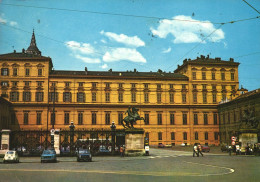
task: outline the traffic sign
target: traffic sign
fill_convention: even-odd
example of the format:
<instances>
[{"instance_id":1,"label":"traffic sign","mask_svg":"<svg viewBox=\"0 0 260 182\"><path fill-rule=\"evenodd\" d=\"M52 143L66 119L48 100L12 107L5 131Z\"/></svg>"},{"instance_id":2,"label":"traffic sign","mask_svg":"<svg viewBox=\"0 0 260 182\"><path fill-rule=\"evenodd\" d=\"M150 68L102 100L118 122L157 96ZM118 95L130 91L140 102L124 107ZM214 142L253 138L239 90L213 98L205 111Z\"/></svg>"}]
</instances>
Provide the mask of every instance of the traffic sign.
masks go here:
<instances>
[{"instance_id":1,"label":"traffic sign","mask_svg":"<svg viewBox=\"0 0 260 182\"><path fill-rule=\"evenodd\" d=\"M230 144L235 145L236 144L235 141L231 141L233 142Z\"/></svg>"},{"instance_id":2,"label":"traffic sign","mask_svg":"<svg viewBox=\"0 0 260 182\"><path fill-rule=\"evenodd\" d=\"M50 131L51 135L54 135L55 131L55 129L51 129Z\"/></svg>"},{"instance_id":3,"label":"traffic sign","mask_svg":"<svg viewBox=\"0 0 260 182\"><path fill-rule=\"evenodd\" d=\"M234 137L233 135L231 138L232 141L235 141L236 139L235 135Z\"/></svg>"}]
</instances>

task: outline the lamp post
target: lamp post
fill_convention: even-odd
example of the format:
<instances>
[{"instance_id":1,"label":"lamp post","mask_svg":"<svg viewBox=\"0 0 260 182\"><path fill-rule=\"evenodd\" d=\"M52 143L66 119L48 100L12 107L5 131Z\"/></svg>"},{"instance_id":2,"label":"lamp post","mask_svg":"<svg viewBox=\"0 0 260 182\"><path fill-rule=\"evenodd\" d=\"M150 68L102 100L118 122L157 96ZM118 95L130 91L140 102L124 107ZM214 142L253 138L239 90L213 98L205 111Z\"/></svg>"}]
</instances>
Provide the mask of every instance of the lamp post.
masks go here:
<instances>
[{"instance_id":1,"label":"lamp post","mask_svg":"<svg viewBox=\"0 0 260 182\"><path fill-rule=\"evenodd\" d=\"M115 150L115 134L116 126L114 121L112 121L112 123L110 127L111 128L112 140L112 154L114 154Z\"/></svg>"},{"instance_id":2,"label":"lamp post","mask_svg":"<svg viewBox=\"0 0 260 182\"><path fill-rule=\"evenodd\" d=\"M73 121L71 121L71 125L69 126L70 130L70 153L72 154L74 150L73 151L74 139L74 131L75 127Z\"/></svg>"},{"instance_id":3,"label":"lamp post","mask_svg":"<svg viewBox=\"0 0 260 182\"><path fill-rule=\"evenodd\" d=\"M52 118L51 119L52 121L51 125L52 123L51 136L51 148L54 149L54 133L55 129L54 131L55 117L55 87L54 87L53 102L53 111Z\"/></svg>"}]
</instances>

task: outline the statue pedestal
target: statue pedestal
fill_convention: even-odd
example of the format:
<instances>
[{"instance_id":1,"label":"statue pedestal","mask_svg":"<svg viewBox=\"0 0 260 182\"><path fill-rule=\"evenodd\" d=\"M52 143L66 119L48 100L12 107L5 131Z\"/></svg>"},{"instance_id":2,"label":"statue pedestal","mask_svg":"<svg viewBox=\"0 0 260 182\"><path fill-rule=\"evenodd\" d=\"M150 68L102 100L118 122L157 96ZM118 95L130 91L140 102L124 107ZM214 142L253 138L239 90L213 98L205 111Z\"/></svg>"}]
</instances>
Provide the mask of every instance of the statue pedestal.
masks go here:
<instances>
[{"instance_id":1,"label":"statue pedestal","mask_svg":"<svg viewBox=\"0 0 260 182\"><path fill-rule=\"evenodd\" d=\"M130 156L134 156L143 155L145 154L144 145L144 130L142 129L137 129L133 128L135 129L129 129L125 130L125 155Z\"/></svg>"},{"instance_id":2,"label":"statue pedestal","mask_svg":"<svg viewBox=\"0 0 260 182\"><path fill-rule=\"evenodd\" d=\"M55 129L54 136L54 148L57 155L60 155L60 145L59 147L60 143L60 129Z\"/></svg>"},{"instance_id":3,"label":"statue pedestal","mask_svg":"<svg viewBox=\"0 0 260 182\"><path fill-rule=\"evenodd\" d=\"M9 150L10 134L11 130L5 129L4 128L1 132L2 135L1 140L1 147L0 154L5 154L7 150L8 151Z\"/></svg>"},{"instance_id":4,"label":"statue pedestal","mask_svg":"<svg viewBox=\"0 0 260 182\"><path fill-rule=\"evenodd\" d=\"M252 145L252 146L257 143L258 143L258 137L256 132L246 132L244 133L240 133L239 136L239 142L241 142L241 147L244 147Z\"/></svg>"}]
</instances>

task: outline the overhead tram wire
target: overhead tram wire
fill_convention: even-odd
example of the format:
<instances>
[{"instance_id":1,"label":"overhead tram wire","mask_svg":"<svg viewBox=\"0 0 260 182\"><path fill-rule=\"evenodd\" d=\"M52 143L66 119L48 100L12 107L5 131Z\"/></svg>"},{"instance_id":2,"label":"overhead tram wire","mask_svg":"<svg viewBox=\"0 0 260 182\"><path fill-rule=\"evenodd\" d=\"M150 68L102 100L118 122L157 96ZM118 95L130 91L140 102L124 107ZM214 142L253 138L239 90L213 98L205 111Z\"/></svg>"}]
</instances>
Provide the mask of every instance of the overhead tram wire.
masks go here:
<instances>
[{"instance_id":1,"label":"overhead tram wire","mask_svg":"<svg viewBox=\"0 0 260 182\"><path fill-rule=\"evenodd\" d=\"M260 12L250 4L246 1L244 0L243 0L245 3L253 9L260 14Z\"/></svg>"},{"instance_id":2,"label":"overhead tram wire","mask_svg":"<svg viewBox=\"0 0 260 182\"><path fill-rule=\"evenodd\" d=\"M62 41L51 38L40 34L34 34L37 36L53 41L59 43L63 45L66 45L78 48L82 48L80 46L72 45ZM6 27L21 31L26 33L31 34L32 32L25 30L23 30L23 29L11 26L8 25L0 22L0 25L6 26ZM104 56L104 53L98 52L99 51L95 51L92 53L100 56ZM129 61L129 63L134 64L140 66L140 65L134 62ZM142 66L146 67L147 68L151 69L151 68L143 64ZM113 58L116 58L112 56L110 56ZM110 46L105 46L108 47ZM109 47L112 48L114 47Z\"/></svg>"},{"instance_id":3,"label":"overhead tram wire","mask_svg":"<svg viewBox=\"0 0 260 182\"><path fill-rule=\"evenodd\" d=\"M10 6L22 7L29 8L46 9L51 10L66 11L84 13L99 14L104 15L121 16L127 17L142 18L150 19L165 20L163 19L168 20L181 21L195 23L197 22L202 23L220 24L235 23L235 22L244 21L255 19L259 18L260 16L255 17L251 18L244 19L231 21L227 22L212 22L206 21L192 20L174 19L169 18L165 17L147 16L137 15L127 14L113 13L97 11L80 10L74 9L58 8L48 7L34 6L24 5L5 3L0 3L1 5Z\"/></svg>"},{"instance_id":4,"label":"overhead tram wire","mask_svg":"<svg viewBox=\"0 0 260 182\"><path fill-rule=\"evenodd\" d=\"M187 55L200 45L202 43L213 34L224 25L224 23L220 25L213 31L202 40L198 43L192 48L187 52L179 59L177 60L179 61L175 62L176 63L172 65L167 68L168 69L172 68L172 67L180 61Z\"/></svg>"},{"instance_id":5,"label":"overhead tram wire","mask_svg":"<svg viewBox=\"0 0 260 182\"><path fill-rule=\"evenodd\" d=\"M236 58L248 56L256 54L259 54L260 52L255 52L251 53L239 56L233 58Z\"/></svg>"}]
</instances>

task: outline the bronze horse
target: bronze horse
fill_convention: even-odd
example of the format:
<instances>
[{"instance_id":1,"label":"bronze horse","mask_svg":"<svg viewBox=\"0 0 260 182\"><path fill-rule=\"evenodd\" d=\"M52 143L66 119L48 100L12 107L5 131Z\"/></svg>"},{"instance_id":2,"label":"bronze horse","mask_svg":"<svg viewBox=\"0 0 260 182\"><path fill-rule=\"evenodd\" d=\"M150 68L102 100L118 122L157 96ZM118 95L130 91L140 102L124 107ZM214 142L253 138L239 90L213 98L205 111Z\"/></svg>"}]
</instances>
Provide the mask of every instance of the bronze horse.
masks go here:
<instances>
[{"instance_id":1,"label":"bronze horse","mask_svg":"<svg viewBox=\"0 0 260 182\"><path fill-rule=\"evenodd\" d=\"M128 116L125 117L122 121L123 122L121 122L124 128L134 128L133 124L138 120L144 120L145 122L145 119L138 114L139 109L137 109L134 107L133 107L131 112L130 108L130 106L127 111L124 113L128 113ZM131 123L131 127L130 125Z\"/></svg>"}]
</instances>

